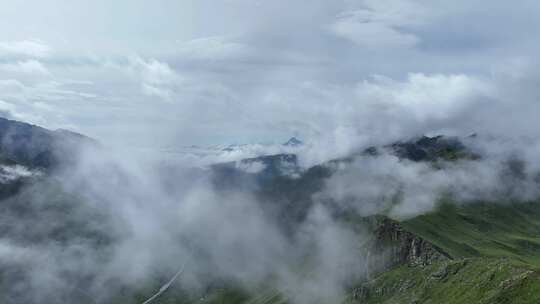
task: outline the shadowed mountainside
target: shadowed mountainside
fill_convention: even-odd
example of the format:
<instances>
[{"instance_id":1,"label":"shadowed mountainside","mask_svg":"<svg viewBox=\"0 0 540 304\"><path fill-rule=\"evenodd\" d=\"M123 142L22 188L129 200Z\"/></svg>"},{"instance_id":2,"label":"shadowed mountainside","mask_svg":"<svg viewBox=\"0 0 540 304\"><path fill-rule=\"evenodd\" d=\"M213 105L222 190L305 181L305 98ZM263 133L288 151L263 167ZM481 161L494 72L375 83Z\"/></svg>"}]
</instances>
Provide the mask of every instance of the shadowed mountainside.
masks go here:
<instances>
[{"instance_id":1,"label":"shadowed mountainside","mask_svg":"<svg viewBox=\"0 0 540 304\"><path fill-rule=\"evenodd\" d=\"M41 127L3 118L0 118L0 160L4 163L15 163L34 168L51 169L63 163L69 162L73 162L74 152L81 145L97 145L96 141L80 134L65 130L61 130L52 131Z\"/></svg>"}]
</instances>

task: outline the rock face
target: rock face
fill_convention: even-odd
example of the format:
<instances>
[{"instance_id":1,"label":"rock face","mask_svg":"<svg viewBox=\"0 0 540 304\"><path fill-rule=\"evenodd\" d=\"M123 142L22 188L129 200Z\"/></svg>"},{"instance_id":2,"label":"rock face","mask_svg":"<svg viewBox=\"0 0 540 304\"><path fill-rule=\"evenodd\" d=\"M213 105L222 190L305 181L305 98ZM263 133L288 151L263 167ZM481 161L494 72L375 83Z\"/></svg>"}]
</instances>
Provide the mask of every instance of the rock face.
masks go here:
<instances>
[{"instance_id":1,"label":"rock face","mask_svg":"<svg viewBox=\"0 0 540 304\"><path fill-rule=\"evenodd\" d=\"M378 216L372 221L375 223L374 230L374 237L372 241L368 246L367 282L352 290L352 296L354 300L364 300L368 298L371 293L384 294L387 290L373 290L369 282L372 278L373 274L401 265L407 265L411 267L424 267L439 261L452 261L451 257L441 249L429 242L404 229L398 222L383 216ZM405 281L400 283L400 288L409 288L415 283L411 281ZM442 269L440 276L444 276ZM371 268L373 273L369 273Z\"/></svg>"},{"instance_id":2,"label":"rock face","mask_svg":"<svg viewBox=\"0 0 540 304\"><path fill-rule=\"evenodd\" d=\"M429 242L414 234L403 229L401 225L397 222L388 218L381 218L375 231L375 237L371 252L381 256L388 263L390 267L400 265L407 264L415 266L423 266L428 265L434 262L451 259L451 257L441 249Z\"/></svg>"}]
</instances>

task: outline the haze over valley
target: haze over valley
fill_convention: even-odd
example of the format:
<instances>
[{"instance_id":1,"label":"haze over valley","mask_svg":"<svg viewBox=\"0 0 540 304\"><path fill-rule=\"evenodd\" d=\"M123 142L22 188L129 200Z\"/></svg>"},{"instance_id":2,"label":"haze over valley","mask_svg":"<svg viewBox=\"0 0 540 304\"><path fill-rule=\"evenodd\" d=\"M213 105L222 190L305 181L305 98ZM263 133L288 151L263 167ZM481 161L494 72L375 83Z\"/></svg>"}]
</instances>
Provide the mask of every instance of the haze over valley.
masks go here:
<instances>
[{"instance_id":1,"label":"haze over valley","mask_svg":"<svg viewBox=\"0 0 540 304\"><path fill-rule=\"evenodd\" d=\"M15 304L49 303L191 303L227 304L388 303L540 303L540 110L539 38L540 4L530 0L517 3L474 1L433 2L421 0L265 1L232 0L86 1L44 0L6 3L0 17L0 303Z\"/></svg>"}]
</instances>

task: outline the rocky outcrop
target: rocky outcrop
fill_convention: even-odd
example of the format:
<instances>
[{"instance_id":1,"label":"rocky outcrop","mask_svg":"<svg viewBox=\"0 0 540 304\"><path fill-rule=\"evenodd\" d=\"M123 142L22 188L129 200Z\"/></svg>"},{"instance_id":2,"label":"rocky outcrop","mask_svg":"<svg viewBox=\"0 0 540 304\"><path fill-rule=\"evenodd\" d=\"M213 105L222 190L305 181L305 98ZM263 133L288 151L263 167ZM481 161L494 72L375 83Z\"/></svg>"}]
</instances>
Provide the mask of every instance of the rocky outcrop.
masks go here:
<instances>
[{"instance_id":1,"label":"rocky outcrop","mask_svg":"<svg viewBox=\"0 0 540 304\"><path fill-rule=\"evenodd\" d=\"M374 216L365 219L371 228L372 239L364 247L366 258L366 279L370 280L375 275L388 269L401 265L417 266L423 267L437 261L451 260L450 256L440 248L418 236L404 229L399 222L393 220L385 216Z\"/></svg>"},{"instance_id":2,"label":"rocky outcrop","mask_svg":"<svg viewBox=\"0 0 540 304\"><path fill-rule=\"evenodd\" d=\"M389 218L382 216L377 216L370 219L372 225L374 237L367 247L367 271L366 275L367 282L357 287L352 290L352 296L354 300L363 300L369 298L372 293L380 295L391 291L384 288L374 289L370 282L376 274L397 266L403 265L407 265L411 267L424 267L440 261L451 261L452 257L435 245L412 233L404 229L401 224ZM411 288L415 283L411 280L406 280L391 288L393 291ZM447 267L438 271L433 277L444 278L452 269Z\"/></svg>"},{"instance_id":3,"label":"rocky outcrop","mask_svg":"<svg viewBox=\"0 0 540 304\"><path fill-rule=\"evenodd\" d=\"M417 266L423 266L428 265L436 261L452 259L447 253L433 244L410 232L403 229L403 227L397 222L385 217L380 219L374 232L374 238L370 252L383 258L388 266L393 266L407 264Z\"/></svg>"}]
</instances>

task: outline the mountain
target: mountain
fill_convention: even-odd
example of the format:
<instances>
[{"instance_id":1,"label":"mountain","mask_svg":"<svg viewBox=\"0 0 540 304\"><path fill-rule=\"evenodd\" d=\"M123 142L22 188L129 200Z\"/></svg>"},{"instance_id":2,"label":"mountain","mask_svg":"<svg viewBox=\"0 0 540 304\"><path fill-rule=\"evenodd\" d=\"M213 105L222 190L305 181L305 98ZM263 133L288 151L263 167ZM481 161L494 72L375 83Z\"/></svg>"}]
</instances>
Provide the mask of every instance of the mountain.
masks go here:
<instances>
[{"instance_id":1,"label":"mountain","mask_svg":"<svg viewBox=\"0 0 540 304\"><path fill-rule=\"evenodd\" d=\"M24 186L44 177L49 173L76 163L79 149L86 147L98 147L97 141L80 134L65 130L59 130L53 131L37 126L21 122L0 118L0 199L5 199L18 193Z\"/></svg>"},{"instance_id":2,"label":"mountain","mask_svg":"<svg viewBox=\"0 0 540 304\"><path fill-rule=\"evenodd\" d=\"M367 273L366 280L351 288L346 303L540 303L540 202L508 202L503 198L494 202L477 201L464 204L457 202L443 202L434 211L405 220L393 220L384 215L367 218L350 217L347 211L336 211L345 222L362 225L369 221L372 238L364 247L366 256L373 257L370 264L377 265L377 258L391 261L383 270ZM290 227L292 223L302 222L312 203L312 194L318 191L335 172L336 167L347 165L359 156L375 157L384 151L414 162L477 160L481 157L464 145L459 138L441 136L423 137L379 147L371 147L350 157L335 160L307 169L295 178L275 174L259 183L257 188L262 198L274 206L280 205L278 215L284 227ZM245 303L284 303L283 293L275 292L269 294L251 295ZM218 301L228 302L222 298Z\"/></svg>"},{"instance_id":3,"label":"mountain","mask_svg":"<svg viewBox=\"0 0 540 304\"><path fill-rule=\"evenodd\" d=\"M303 144L304 143L295 137L291 137L287 142L283 143L284 146L293 147L297 147L303 145Z\"/></svg>"},{"instance_id":4,"label":"mountain","mask_svg":"<svg viewBox=\"0 0 540 304\"><path fill-rule=\"evenodd\" d=\"M495 203L478 202L470 205L443 204L433 212L410 219L401 223L404 229L434 244L449 255L450 259L431 263L425 267L411 267L406 264L385 271L371 280L355 288L349 302L368 303L540 303L540 202L520 203Z\"/></svg>"},{"instance_id":5,"label":"mountain","mask_svg":"<svg viewBox=\"0 0 540 304\"><path fill-rule=\"evenodd\" d=\"M11 120L0 118L0 159L6 163L12 162L32 168L38 168L48 170L52 169L66 162L73 162L74 151L84 145L97 145L96 141L80 134L65 130L61 130L52 131L38 126Z\"/></svg>"},{"instance_id":6,"label":"mountain","mask_svg":"<svg viewBox=\"0 0 540 304\"><path fill-rule=\"evenodd\" d=\"M364 263L363 268L344 284L344 296L339 303L540 303L540 202L511 200L502 197L493 201L454 201L452 197L443 197L432 210L406 218L394 217L384 210L372 215L362 215L342 202L319 195L329 179L361 157L374 158L389 152L407 163L435 164L439 162L476 161L482 159L458 138L441 136L431 137L426 136L362 150L357 153L307 168L301 168L297 155L288 153L265 155L211 165L207 171L194 168L189 177L195 179L208 173L217 198L224 198L230 193L243 192L257 199L267 220L274 223L294 245L295 235L310 227L309 217L315 206L322 205L339 227L355 232L359 242L353 246ZM16 178L0 182L0 238L26 246L57 245L87 242L100 254L105 254L115 242L114 235L109 234L115 220L106 210L83 204L85 197L66 190L52 175L55 170L76 162L76 151L82 147L98 145L95 141L82 135L62 130L53 131L16 121L0 119L0 179L18 174ZM268 283L247 288L217 276L212 283L192 290L176 284L159 296L161 303L293 303L289 293L271 284L275 278L269 278ZM131 286L110 282L116 292L103 303L143 303L169 279L160 272L144 281ZM12 265L0 259L0 292L10 290L28 278L22 271L24 265ZM94 303L89 297L76 291L64 295L58 302ZM309 251L297 265L290 265L296 272L309 274L313 261ZM81 277L70 277L74 286L85 286L92 278L92 274ZM174 191L180 182L169 174L167 182ZM302 143L293 137L285 144L296 146ZM19 290L17 295L25 299L24 292ZM434 166L434 170L445 170L443 166ZM237 220L242 221L242 214L238 214ZM200 252L203 257L212 253ZM46 225L53 219L53 225Z\"/></svg>"},{"instance_id":7,"label":"mountain","mask_svg":"<svg viewBox=\"0 0 540 304\"><path fill-rule=\"evenodd\" d=\"M388 148L399 157L408 159L414 161L432 161L438 159L453 160L466 158L469 159L473 159L477 157L473 152L469 151L457 137L447 137L439 135L433 137L423 136L417 139L406 141L398 142L385 146Z\"/></svg>"}]
</instances>

